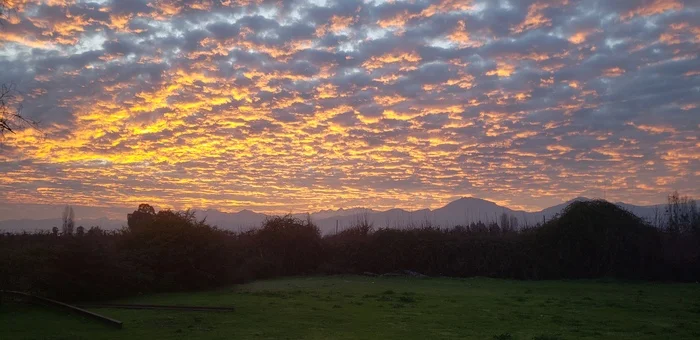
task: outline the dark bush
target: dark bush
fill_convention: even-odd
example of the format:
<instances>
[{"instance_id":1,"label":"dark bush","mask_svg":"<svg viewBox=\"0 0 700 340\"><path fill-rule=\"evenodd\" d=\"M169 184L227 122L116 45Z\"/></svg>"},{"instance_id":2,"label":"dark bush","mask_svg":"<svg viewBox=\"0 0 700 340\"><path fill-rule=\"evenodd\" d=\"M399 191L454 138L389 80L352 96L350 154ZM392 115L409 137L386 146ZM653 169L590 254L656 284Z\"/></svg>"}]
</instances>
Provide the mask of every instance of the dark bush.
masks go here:
<instances>
[{"instance_id":1,"label":"dark bush","mask_svg":"<svg viewBox=\"0 0 700 340\"><path fill-rule=\"evenodd\" d=\"M213 228L202 221L196 221L193 211L177 212L163 210L150 218L141 220L137 228L132 227L121 235L118 244L120 251L126 255L128 263L140 268L143 275L140 279L146 290L172 290L195 289L210 287L232 280L232 259L229 250L234 246L226 232Z\"/></svg>"},{"instance_id":2,"label":"dark bush","mask_svg":"<svg viewBox=\"0 0 700 340\"><path fill-rule=\"evenodd\" d=\"M316 272L321 261L321 239L319 229L309 221L305 221L288 216L270 218L264 223L261 229L254 234L255 247L259 263L270 267L269 276L290 275L306 274Z\"/></svg>"},{"instance_id":3,"label":"dark bush","mask_svg":"<svg viewBox=\"0 0 700 340\"><path fill-rule=\"evenodd\" d=\"M552 220L534 231L535 236L529 239L538 255L536 264L543 278L586 278L610 276L623 278L646 279L660 278L663 262L661 233L633 214L605 201L591 201L587 202L574 202L566 208L561 216Z\"/></svg>"}]
</instances>

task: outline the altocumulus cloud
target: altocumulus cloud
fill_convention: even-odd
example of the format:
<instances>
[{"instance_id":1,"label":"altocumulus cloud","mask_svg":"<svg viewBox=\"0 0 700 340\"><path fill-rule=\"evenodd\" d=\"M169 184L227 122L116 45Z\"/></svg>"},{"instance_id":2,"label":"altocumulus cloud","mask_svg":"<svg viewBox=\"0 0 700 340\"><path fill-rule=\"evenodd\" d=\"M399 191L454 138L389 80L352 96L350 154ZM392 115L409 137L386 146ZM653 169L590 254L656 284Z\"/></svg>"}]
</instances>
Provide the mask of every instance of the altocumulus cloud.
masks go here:
<instances>
[{"instance_id":1,"label":"altocumulus cloud","mask_svg":"<svg viewBox=\"0 0 700 340\"><path fill-rule=\"evenodd\" d=\"M616 199L637 203L659 202L673 188L700 197L700 62L700 7L696 1L664 0L507 1L463 0L409 1L215 0L185 1L54 1L14 1L17 14L3 18L0 33L0 81L17 83L24 113L42 121L42 131L26 130L6 136L0 154L0 199L5 202L68 203L87 205L134 205L144 202L173 207L212 207L228 210L247 208L268 212L359 206L411 208L440 205L460 195L478 196L525 209L535 209L578 195L601 196L606 189Z\"/></svg>"}]
</instances>

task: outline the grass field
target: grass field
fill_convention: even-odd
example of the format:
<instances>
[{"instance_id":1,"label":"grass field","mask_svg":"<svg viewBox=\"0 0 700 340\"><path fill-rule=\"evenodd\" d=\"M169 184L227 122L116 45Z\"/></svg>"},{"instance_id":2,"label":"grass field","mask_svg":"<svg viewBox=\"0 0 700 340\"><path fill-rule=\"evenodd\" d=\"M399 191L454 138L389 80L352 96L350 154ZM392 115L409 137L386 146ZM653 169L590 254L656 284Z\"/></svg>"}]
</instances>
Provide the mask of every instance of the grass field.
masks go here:
<instances>
[{"instance_id":1,"label":"grass field","mask_svg":"<svg viewBox=\"0 0 700 340\"><path fill-rule=\"evenodd\" d=\"M0 306L0 339L331 339L633 339L700 339L700 284L625 283L613 281L514 281L479 278L455 279L378 278L349 276L281 279L255 282L250 284L205 292L148 295L114 302L219 306L236 306L236 312L195 312L101 309L94 311L124 321L124 329L116 330L92 320L44 307L6 303Z\"/></svg>"}]
</instances>

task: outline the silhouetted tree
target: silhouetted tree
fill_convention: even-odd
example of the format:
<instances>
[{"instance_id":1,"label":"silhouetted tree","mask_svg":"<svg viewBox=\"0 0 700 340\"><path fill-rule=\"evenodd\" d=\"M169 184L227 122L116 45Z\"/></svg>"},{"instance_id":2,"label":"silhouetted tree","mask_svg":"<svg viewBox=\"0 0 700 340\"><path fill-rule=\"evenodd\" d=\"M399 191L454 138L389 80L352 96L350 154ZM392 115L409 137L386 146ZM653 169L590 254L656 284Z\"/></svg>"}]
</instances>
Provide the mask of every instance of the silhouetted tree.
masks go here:
<instances>
[{"instance_id":1,"label":"silhouetted tree","mask_svg":"<svg viewBox=\"0 0 700 340\"><path fill-rule=\"evenodd\" d=\"M667 217L667 229L673 234L690 232L698 230L698 224L700 224L700 218L698 208L695 200L687 196L680 196L678 192L676 191L667 197L666 215Z\"/></svg>"},{"instance_id":2,"label":"silhouetted tree","mask_svg":"<svg viewBox=\"0 0 700 340\"><path fill-rule=\"evenodd\" d=\"M74 212L72 208L72 207L67 205L64 209L62 216L62 234L65 235L71 235L73 234L74 224Z\"/></svg>"},{"instance_id":3,"label":"silhouetted tree","mask_svg":"<svg viewBox=\"0 0 700 340\"><path fill-rule=\"evenodd\" d=\"M58 228L54 226L52 229L52 233L54 236L58 236L59 230Z\"/></svg>"},{"instance_id":4,"label":"silhouetted tree","mask_svg":"<svg viewBox=\"0 0 700 340\"><path fill-rule=\"evenodd\" d=\"M663 228L664 226L663 215L660 210L658 206L654 206L654 213L653 218L652 225L657 228Z\"/></svg>"},{"instance_id":5,"label":"silhouetted tree","mask_svg":"<svg viewBox=\"0 0 700 340\"><path fill-rule=\"evenodd\" d=\"M510 226L511 230L518 230L519 226L519 222L517 217L515 215L511 215L510 218Z\"/></svg>"},{"instance_id":6,"label":"silhouetted tree","mask_svg":"<svg viewBox=\"0 0 700 340\"><path fill-rule=\"evenodd\" d=\"M80 226L76 228L76 236L80 236L78 237L84 236L85 232L85 230L83 226Z\"/></svg>"},{"instance_id":7,"label":"silhouetted tree","mask_svg":"<svg viewBox=\"0 0 700 340\"><path fill-rule=\"evenodd\" d=\"M104 231L98 226L93 226L88 229L87 234L89 236L94 236L103 235L104 233Z\"/></svg>"},{"instance_id":8,"label":"silhouetted tree","mask_svg":"<svg viewBox=\"0 0 700 340\"><path fill-rule=\"evenodd\" d=\"M577 201L566 207L562 214L545 223L542 227L533 231L536 236L534 247L540 257L535 263L539 269L540 278L550 277L555 278L563 277L582 278L609 276L632 278L646 278L658 276L662 268L656 260L661 257L662 241L659 231L637 216L607 201L597 200L593 201Z\"/></svg>"},{"instance_id":9,"label":"silhouetted tree","mask_svg":"<svg viewBox=\"0 0 700 340\"><path fill-rule=\"evenodd\" d=\"M207 225L204 220L197 220L193 210L181 211L162 210L154 214L151 206L142 204L137 211L131 214L129 230L123 233L119 245L133 266L142 273L144 282L140 286L157 290L170 290L203 288L232 281L231 276L236 268L231 265L235 257L232 253L237 249L229 244L229 235L222 231Z\"/></svg>"},{"instance_id":10,"label":"silhouetted tree","mask_svg":"<svg viewBox=\"0 0 700 340\"><path fill-rule=\"evenodd\" d=\"M484 234L488 232L488 230L487 226L480 220L475 223L470 224L470 228L471 232L478 234Z\"/></svg>"},{"instance_id":11,"label":"silhouetted tree","mask_svg":"<svg viewBox=\"0 0 700 340\"><path fill-rule=\"evenodd\" d=\"M147 204L140 204L137 210L132 213L127 215L127 222L128 226L131 231L136 231L144 228L151 224L155 220L156 214L155 209L151 206Z\"/></svg>"},{"instance_id":12,"label":"silhouetted tree","mask_svg":"<svg viewBox=\"0 0 700 340\"><path fill-rule=\"evenodd\" d=\"M500 223L501 231L504 233L509 233L515 230L517 230L518 226L518 218L513 215L509 215L504 212L500 216Z\"/></svg>"},{"instance_id":13,"label":"silhouetted tree","mask_svg":"<svg viewBox=\"0 0 700 340\"><path fill-rule=\"evenodd\" d=\"M313 272L320 263L321 239L319 229L309 220L301 220L288 215L268 219L257 233L256 238L260 264L269 267L273 275L299 274Z\"/></svg>"},{"instance_id":14,"label":"silhouetted tree","mask_svg":"<svg viewBox=\"0 0 700 340\"><path fill-rule=\"evenodd\" d=\"M495 222L491 222L488 227L488 232L493 235L497 235L501 233L501 229L498 224L494 221Z\"/></svg>"},{"instance_id":15,"label":"silhouetted tree","mask_svg":"<svg viewBox=\"0 0 700 340\"><path fill-rule=\"evenodd\" d=\"M500 226L503 231L510 230L510 220L508 214L507 215L504 211L500 216Z\"/></svg>"}]
</instances>

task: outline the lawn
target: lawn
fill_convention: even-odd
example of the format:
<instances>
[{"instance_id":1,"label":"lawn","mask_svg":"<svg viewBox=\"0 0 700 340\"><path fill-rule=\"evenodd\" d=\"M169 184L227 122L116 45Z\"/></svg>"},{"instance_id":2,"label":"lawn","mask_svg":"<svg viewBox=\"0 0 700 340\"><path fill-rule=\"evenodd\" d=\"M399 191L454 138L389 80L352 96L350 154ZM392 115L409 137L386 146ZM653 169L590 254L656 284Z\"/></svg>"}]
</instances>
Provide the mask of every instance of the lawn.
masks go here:
<instances>
[{"instance_id":1,"label":"lawn","mask_svg":"<svg viewBox=\"0 0 700 340\"><path fill-rule=\"evenodd\" d=\"M480 278L459 279L437 278L381 278L350 276L330 277L302 277L263 281L206 292L157 294L116 301L123 303L202 305L207 306L236 306L236 312L194 312L108 309L93 309L99 313L123 321L124 329L113 329L98 322L50 308L7 303L0 306L0 339L403 339L700 339L700 284L632 283L613 281L517 281Z\"/></svg>"}]
</instances>

